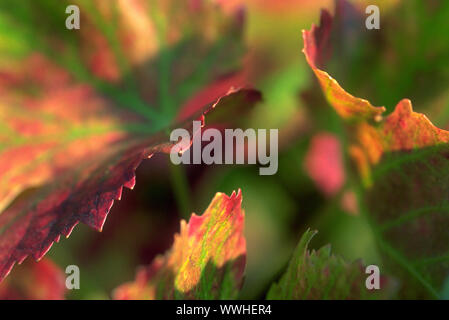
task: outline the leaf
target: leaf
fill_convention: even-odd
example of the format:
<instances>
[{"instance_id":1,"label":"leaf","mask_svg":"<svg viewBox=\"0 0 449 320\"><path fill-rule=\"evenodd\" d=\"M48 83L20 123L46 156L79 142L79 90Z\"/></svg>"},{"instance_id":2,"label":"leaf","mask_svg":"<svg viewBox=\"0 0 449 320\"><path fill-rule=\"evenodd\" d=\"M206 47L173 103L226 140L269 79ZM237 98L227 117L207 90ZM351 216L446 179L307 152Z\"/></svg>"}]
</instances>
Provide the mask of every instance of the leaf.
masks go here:
<instances>
[{"instance_id":1,"label":"leaf","mask_svg":"<svg viewBox=\"0 0 449 320\"><path fill-rule=\"evenodd\" d=\"M199 1L192 3L187 1L178 6L176 1L79 1L83 27L78 32L65 29L65 9L68 2L44 1L24 1L16 6L6 2L0 4L0 23L11 27L15 39L23 44L19 53L11 51L7 37L0 53L0 193L0 217L0 281L7 275L16 262L22 262L29 254L39 260L62 235L68 237L73 229L80 221L100 231L114 200L120 199L123 187L133 188L135 181L135 170L143 159L149 158L156 152L169 152L174 142L169 141L169 133L173 128L182 127L192 130L192 120L203 119L209 111L222 108L232 110L232 115L260 100L260 93L251 89L239 89L245 84L243 79L223 83L218 90L200 100L194 100L204 86L220 81L238 68L242 49L240 38L243 19L241 11L225 14L214 3ZM177 117L184 105L189 105L189 114ZM7 29L1 28L0 33L4 34Z\"/></svg>"},{"instance_id":2,"label":"leaf","mask_svg":"<svg viewBox=\"0 0 449 320\"><path fill-rule=\"evenodd\" d=\"M65 282L65 275L63 271L49 259L44 259L39 263L32 261L28 261L18 268L13 273L8 279L0 284L0 300L61 300L65 298L66 289Z\"/></svg>"},{"instance_id":3,"label":"leaf","mask_svg":"<svg viewBox=\"0 0 449 320\"><path fill-rule=\"evenodd\" d=\"M135 281L121 285L113 293L114 299L236 299L242 283L246 261L246 242L243 234L244 222L244 213L241 207L242 196L240 190L237 194L233 192L230 197L218 192L202 216L192 215L189 222L181 221L180 233L175 235L173 246L168 252L155 258L151 265L140 269L137 273Z\"/></svg>"},{"instance_id":4,"label":"leaf","mask_svg":"<svg viewBox=\"0 0 449 320\"><path fill-rule=\"evenodd\" d=\"M341 147L338 138L329 133L318 133L311 140L309 148L305 158L305 168L312 179L324 194L328 196L332 196L339 192L345 181L345 173L342 161Z\"/></svg>"},{"instance_id":5,"label":"leaf","mask_svg":"<svg viewBox=\"0 0 449 320\"><path fill-rule=\"evenodd\" d=\"M77 164L78 158L73 159L74 152L48 165L56 156L46 154L59 146L63 149L70 149L68 144L80 136L100 140L98 145L90 146L98 151L100 142L123 137L123 131L154 133L172 125L180 107L184 104L205 85L235 70L239 63L242 51L240 38L242 21L241 13L237 17L224 15L219 8L209 3L198 2L196 6L183 2L181 7L170 1L153 2L139 1L99 2L84 1L80 3L85 32L72 32L62 27L56 28L58 32L48 33L47 29L55 29L54 23L60 23L64 27L66 2L43 1L37 3L33 1L23 1L20 5L14 6L6 2L1 4L2 14L0 18L15 30L15 36L29 45L20 61L5 48L2 52L6 56L0 69L2 82L2 129L0 141L1 150L7 150L9 158L20 162L13 168L4 164L2 172L9 172L2 183L4 191L0 192L0 209L4 208L12 199L24 189L50 180L53 171L71 161ZM107 69L120 58L123 64L136 64L132 74L120 74L117 83L110 83L89 70L89 60L84 50L96 55L112 55L113 62L101 58L95 66L101 65L101 70ZM245 86L244 80L230 82L217 93L197 103L188 116L192 116L205 105L215 101L228 92L230 88ZM34 170L22 167L30 163L19 156L29 152L25 159L41 157L41 166ZM42 145L19 149L36 136L42 141ZM179 22L164 27L155 25L169 19L173 19ZM106 44L101 47L91 46L97 36ZM130 56L127 60L119 53L112 52L111 45L118 51L124 51ZM208 21L210 35L204 33L203 20ZM105 22L115 9L117 15L111 23ZM138 44L143 41L158 48L143 48ZM136 33L139 27L154 35ZM147 61L135 60L133 56L146 56ZM120 109L135 111L135 114L127 114ZM138 41L130 41L139 35L143 37ZM189 16L202 17L194 19L185 19ZM39 21L37 29L33 20ZM62 137L67 141L62 147ZM148 8L152 4L157 8ZM57 52L56 58L51 52Z\"/></svg>"},{"instance_id":6,"label":"leaf","mask_svg":"<svg viewBox=\"0 0 449 320\"><path fill-rule=\"evenodd\" d=\"M101 154L95 154L94 158L85 159L72 170L60 175L57 180L40 188L28 196L20 199L7 209L0 216L0 280L6 276L16 261L20 263L30 254L36 259L40 259L49 249L54 241L58 242L61 234L68 237L73 229L80 221L101 232L107 215L115 200L120 199L123 186L132 189L135 183L135 176L134 172L143 159L150 158L154 152L169 152L174 143L168 141L168 137L160 134L150 137L131 140L121 140L115 144L111 145ZM206 111L212 107L232 105L236 102L241 103L251 103L260 96L253 90L242 91L232 92L212 105L207 107Z\"/></svg>"},{"instance_id":7,"label":"leaf","mask_svg":"<svg viewBox=\"0 0 449 320\"><path fill-rule=\"evenodd\" d=\"M335 109L338 114L345 119L352 120L372 119L380 115L385 111L385 107L374 107L366 100L354 97L342 89L338 82L327 73L319 68L326 60L325 54L329 48L329 40L331 32L332 20L332 16L325 10L322 9L319 28L313 25L310 31L303 30L304 47L303 51L306 57L307 62L315 74L318 80L327 100Z\"/></svg>"},{"instance_id":8,"label":"leaf","mask_svg":"<svg viewBox=\"0 0 449 320\"><path fill-rule=\"evenodd\" d=\"M435 127L425 115L413 111L411 103L408 99L401 100L396 106L395 110L385 118L381 117L380 109L373 108L369 102L354 97L347 93L326 73L316 68L316 59L323 54L318 51L325 47L326 37L332 27L332 18L325 10L322 14L321 26L317 28L313 26L311 30L303 32L305 47L304 52L308 61L318 78L330 104L346 122L349 134L349 153L355 161L362 177L365 188L362 198L378 242L392 268L402 279L404 283L402 295L406 297L439 297L445 277L449 274L449 232L449 216L447 208L447 191L449 187L448 170L448 152L449 132Z\"/></svg>"},{"instance_id":9,"label":"leaf","mask_svg":"<svg viewBox=\"0 0 449 320\"><path fill-rule=\"evenodd\" d=\"M365 285L366 278L368 277L361 262L357 261L352 263L348 263L341 258L332 254L330 245L323 247L317 251L313 250L309 252L308 247L309 243L317 231L313 231L307 230L302 236L286 271L282 276L279 282L272 285L267 295L267 299L298 300L339 299L359 299L388 298L394 291L394 283L392 280L382 276L380 279L380 290L368 290Z\"/></svg>"},{"instance_id":10,"label":"leaf","mask_svg":"<svg viewBox=\"0 0 449 320\"><path fill-rule=\"evenodd\" d=\"M406 96L413 102L416 111L425 113L436 125L445 127L448 122L445 110L448 100L446 89L449 83L449 76L447 62L449 55L449 44L445 41L449 28L446 22L449 11L449 4L445 0L425 1L418 0L400 1L384 1L376 3L381 13L381 28L370 30L364 27L368 15L365 11L367 3L338 0L335 6L335 17L331 33L332 57L326 65L326 69L348 92L367 99L372 103L384 105L390 113L398 101Z\"/></svg>"}]
</instances>

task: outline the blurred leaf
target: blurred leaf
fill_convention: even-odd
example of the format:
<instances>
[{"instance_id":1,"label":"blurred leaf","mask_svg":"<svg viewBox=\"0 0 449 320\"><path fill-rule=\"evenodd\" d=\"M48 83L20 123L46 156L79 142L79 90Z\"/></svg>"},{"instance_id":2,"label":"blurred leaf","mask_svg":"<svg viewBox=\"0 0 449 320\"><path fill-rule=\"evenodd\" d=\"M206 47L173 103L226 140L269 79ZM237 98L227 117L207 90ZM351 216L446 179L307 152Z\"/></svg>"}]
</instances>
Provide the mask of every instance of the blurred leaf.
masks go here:
<instances>
[{"instance_id":1,"label":"blurred leaf","mask_svg":"<svg viewBox=\"0 0 449 320\"><path fill-rule=\"evenodd\" d=\"M366 100L354 97L342 89L338 83L326 72L318 68L324 64L327 59L326 55L329 55L329 42L332 28L332 17L325 9L321 13L320 24L319 28L313 25L310 31L303 31L304 47L303 51L306 57L307 62L315 74L318 80L328 102L333 106L338 114L342 117L349 120L359 120L368 118L372 119L386 111L384 107L374 107Z\"/></svg>"},{"instance_id":2,"label":"blurred leaf","mask_svg":"<svg viewBox=\"0 0 449 320\"><path fill-rule=\"evenodd\" d=\"M230 197L218 192L202 216L192 215L188 224L182 219L180 233L176 235L172 249L162 256L158 256L150 266L139 269L135 281L121 286L115 290L114 295L115 299L235 299L241 286L245 267L246 253L246 242L243 234L244 220L244 213L241 208L242 197L240 190L237 194L233 192Z\"/></svg>"},{"instance_id":3,"label":"blurred leaf","mask_svg":"<svg viewBox=\"0 0 449 320\"><path fill-rule=\"evenodd\" d=\"M448 170L448 151L449 133L434 126L425 115L414 112L409 99L404 99L397 104L395 111L382 120L378 109L373 108L368 101L356 98L347 93L326 73L316 68L316 60L321 54L318 50L325 47L326 37L332 26L332 18L325 10L322 15L322 25L318 28L314 27L309 31L304 31L305 53L308 61L322 84L332 82L332 86L322 85L329 102L345 120L350 134L349 141L349 152L356 162L363 179L365 187L363 198L378 242L391 261L400 266L401 277L404 282L403 294L410 297L438 297L445 277L449 274L448 253L449 234L447 232L449 225L449 218L446 201L446 194L449 187ZM344 104L344 113L340 110Z\"/></svg>"},{"instance_id":4,"label":"blurred leaf","mask_svg":"<svg viewBox=\"0 0 449 320\"><path fill-rule=\"evenodd\" d=\"M419 0L379 1L375 4L380 7L380 29L368 30L365 26L366 13L364 8L373 3L363 0L352 1L336 0L335 16L329 44L332 50L332 56L325 69L349 92L359 97L363 97L377 105L384 105L388 111L392 111L398 100L406 97L414 102L416 110L424 113L435 123L446 126L449 122L446 111L449 101L446 90L449 84L449 70L447 62L449 58L449 44L446 40L449 29L447 22L449 15L449 3L444 0L423 1Z\"/></svg>"},{"instance_id":5,"label":"blurred leaf","mask_svg":"<svg viewBox=\"0 0 449 320\"><path fill-rule=\"evenodd\" d=\"M6 276L16 262L21 262L30 254L36 259L41 258L61 235L68 236L80 221L100 231L114 200L120 199L123 186L131 188L135 185L135 170L142 160L149 158L156 152L169 152L173 144L168 137L172 127L184 127L190 130L192 120L203 119L205 114L217 107L231 109L233 119L240 106L248 107L260 99L260 94L254 90L238 90L243 81L226 81L210 94L204 94L203 87L217 81L238 67L242 48L240 40L243 17L241 11L223 14L220 7L209 1L184 1L181 6L175 1L79 1L82 19L80 30L67 30L64 25L67 1L25 1L15 4L3 1L0 5L0 25L5 24L13 28L15 38L28 45L21 56L8 51L9 45L2 46L0 69L0 210L4 210L0 216L0 281ZM188 114L178 118L179 111L184 104L190 105ZM199 92L203 93L201 100L190 100ZM27 190L12 204L15 197ZM9 32L3 27L0 34Z\"/></svg>"},{"instance_id":6,"label":"blurred leaf","mask_svg":"<svg viewBox=\"0 0 449 320\"><path fill-rule=\"evenodd\" d=\"M40 262L28 261L16 269L8 279L0 284L0 300L63 300L66 292L65 275L63 271L49 259L44 259Z\"/></svg>"},{"instance_id":7,"label":"blurred leaf","mask_svg":"<svg viewBox=\"0 0 449 320\"><path fill-rule=\"evenodd\" d=\"M54 241L59 241L61 235L68 237L73 229L80 221L100 231L114 201L121 198L123 186L133 188L135 181L135 170L142 160L150 157L156 152L169 152L173 143L163 133L158 135L129 137L103 147L104 151L100 154L94 152L95 158L91 153L79 160L77 165L59 174L52 183L47 184L29 195L22 197L0 215L0 246L2 250L0 254L0 279L7 275L16 261L22 262L30 253L35 259L41 258L49 249ZM206 107L203 114L213 107L232 105L237 101L249 103L260 96L250 89L231 93L213 104ZM185 128L190 128L190 124L186 124Z\"/></svg>"},{"instance_id":8,"label":"blurred leaf","mask_svg":"<svg viewBox=\"0 0 449 320\"><path fill-rule=\"evenodd\" d=\"M309 252L308 247L310 241L317 232L308 230L302 236L286 271L283 275L278 283L273 284L268 293L267 299L301 300L332 299L361 299L386 298L390 297L394 290L394 283L389 279L381 277L379 290L368 290L365 285L365 281L368 276L365 272L363 265L360 261L348 263L341 258L332 254L330 245L325 246L317 251L313 250Z\"/></svg>"},{"instance_id":9,"label":"blurred leaf","mask_svg":"<svg viewBox=\"0 0 449 320\"><path fill-rule=\"evenodd\" d=\"M312 139L307 153L305 157L305 169L309 175L324 194L328 196L332 196L339 192L345 182L345 173L344 169L340 143L337 137L328 133L317 133Z\"/></svg>"}]
</instances>

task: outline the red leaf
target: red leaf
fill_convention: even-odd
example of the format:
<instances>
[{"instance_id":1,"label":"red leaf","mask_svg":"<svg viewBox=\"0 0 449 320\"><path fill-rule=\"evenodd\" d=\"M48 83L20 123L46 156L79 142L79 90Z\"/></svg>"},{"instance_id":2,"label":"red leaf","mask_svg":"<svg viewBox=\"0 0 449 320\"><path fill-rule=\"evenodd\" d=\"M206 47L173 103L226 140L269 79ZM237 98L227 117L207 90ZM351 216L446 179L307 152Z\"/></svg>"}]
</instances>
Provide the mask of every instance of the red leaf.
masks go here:
<instances>
[{"instance_id":1,"label":"red leaf","mask_svg":"<svg viewBox=\"0 0 449 320\"><path fill-rule=\"evenodd\" d=\"M373 107L368 100L357 98L348 93L326 72L320 69L327 59L329 55L331 29L333 20L331 15L325 10L321 11L320 27L313 25L311 30L303 30L304 49L303 49L306 59L316 76L324 93L326 98L340 116L349 120L370 119L378 117L385 111L385 107Z\"/></svg>"},{"instance_id":2,"label":"red leaf","mask_svg":"<svg viewBox=\"0 0 449 320\"><path fill-rule=\"evenodd\" d=\"M0 281L7 275L15 263L23 261L29 254L39 260L62 235L68 237L75 226L82 222L100 231L114 200L120 199L123 187L132 188L135 183L135 170L143 159L149 158L156 152L169 152L173 144L169 139L169 132L175 127L183 127L191 130L192 120L204 120L204 115L216 107L233 109L240 106L250 106L260 99L260 94L252 89L241 89L234 80L223 84L218 91L192 103L189 118L183 117L183 123L176 122L178 110L206 85L238 70L242 47L240 41L242 22L241 12L223 13L221 8L212 3L200 1L195 5L189 1L180 3L168 0L153 2L134 1L112 2L96 1L79 3L83 26L79 32L57 29L53 34L41 31L53 28L52 21L64 21L66 4L43 0L38 4L47 9L38 11L31 5L26 4L19 10L5 3L0 4L3 15L20 25L15 36L28 46L17 61L16 55L5 49L5 59L0 67L0 213ZM34 28L34 20L42 21L42 28Z\"/></svg>"}]
</instances>

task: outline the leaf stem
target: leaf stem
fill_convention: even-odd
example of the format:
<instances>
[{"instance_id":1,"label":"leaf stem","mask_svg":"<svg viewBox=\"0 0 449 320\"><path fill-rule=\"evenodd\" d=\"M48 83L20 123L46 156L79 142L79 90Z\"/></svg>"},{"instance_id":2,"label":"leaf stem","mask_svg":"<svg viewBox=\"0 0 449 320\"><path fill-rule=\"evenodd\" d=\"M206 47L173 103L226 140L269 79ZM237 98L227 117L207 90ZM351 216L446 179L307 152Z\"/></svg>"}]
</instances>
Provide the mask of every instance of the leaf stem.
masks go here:
<instances>
[{"instance_id":1,"label":"leaf stem","mask_svg":"<svg viewBox=\"0 0 449 320\"><path fill-rule=\"evenodd\" d=\"M181 165L176 165L169 161L171 180L173 187L178 209L180 213L180 216L186 219L190 217L191 210L190 195L190 191L184 167Z\"/></svg>"}]
</instances>

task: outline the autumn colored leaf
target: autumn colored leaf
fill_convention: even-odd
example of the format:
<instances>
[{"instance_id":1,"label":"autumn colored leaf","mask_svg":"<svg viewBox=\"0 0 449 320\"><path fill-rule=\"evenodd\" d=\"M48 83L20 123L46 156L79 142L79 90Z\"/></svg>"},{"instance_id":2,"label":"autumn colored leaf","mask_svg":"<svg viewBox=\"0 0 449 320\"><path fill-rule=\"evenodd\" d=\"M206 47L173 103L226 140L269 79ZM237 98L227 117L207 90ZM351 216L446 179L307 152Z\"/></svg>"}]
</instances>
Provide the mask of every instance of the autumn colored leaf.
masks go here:
<instances>
[{"instance_id":1,"label":"autumn colored leaf","mask_svg":"<svg viewBox=\"0 0 449 320\"><path fill-rule=\"evenodd\" d=\"M241 208L242 196L239 189L238 193L233 192L229 197L222 193L217 193L203 215L199 216L192 214L189 222L182 220L179 234L175 235L173 246L168 252L163 255L156 257L152 264L139 270L134 281L118 287L114 292L114 299L236 299L242 282L245 268L246 252L246 242L243 234L244 222L244 212Z\"/></svg>"},{"instance_id":2,"label":"autumn colored leaf","mask_svg":"<svg viewBox=\"0 0 449 320\"><path fill-rule=\"evenodd\" d=\"M395 110L386 117L381 116L385 109L372 106L368 101L354 97L348 93L327 73L317 68L318 63L325 53L320 51L328 47L328 37L333 26L332 19L329 13L323 11L321 17L321 25L303 33L304 41L304 52L308 62L317 77L329 103L345 121L349 132L349 152L358 167L365 187L363 199L379 244L388 259L404 280L403 295L410 297L439 297L445 279L449 273L448 255L449 249L449 217L446 205L446 191L449 186L447 157L448 153L449 132L438 128L431 123L425 115L413 111L410 100L404 99L397 104Z\"/></svg>"},{"instance_id":3,"label":"autumn colored leaf","mask_svg":"<svg viewBox=\"0 0 449 320\"><path fill-rule=\"evenodd\" d=\"M55 172L77 162L85 150L98 150L106 143L123 137L127 131L153 133L172 125L181 106L189 103L193 95L207 84L235 70L239 63L242 50L240 40L242 17L240 11L233 16L225 16L212 3L199 1L195 5L189 1L182 2L184 8L169 1L154 3L158 8L146 8L151 4L144 1L101 2L81 1L80 6L86 29L89 33L73 32L61 27L53 38L34 25L34 20L38 20L41 28L50 28L47 23L61 20L64 27L66 2L62 1L56 6L50 1L25 1L17 5L1 3L2 17L29 47L24 48L23 59L18 60L13 52L4 49L2 53L10 64L1 65L2 123L1 145L11 163L0 165L2 169L2 184L0 196L0 209L4 208L21 190L49 181ZM195 103L188 116L194 115L199 109L226 94L230 88L244 86L244 81L241 79L225 83L219 91ZM118 69L119 59L121 63L135 65L134 82L129 79L131 75L119 74L116 82L97 74L96 67L103 73L107 69ZM150 14L142 14L144 8L158 16L157 21L176 19L178 23L158 27ZM64 48L56 58L48 52L56 49L54 42ZM95 59L94 69L90 70L89 54L102 56ZM83 148L71 145L80 137L84 138ZM40 157L39 165L29 165L27 160ZM97 36L103 45L98 48L91 43ZM207 22L209 34L204 34L202 23ZM116 43L112 39L111 32L124 43ZM115 9L118 16L112 21L110 16ZM126 51L125 57L115 51ZM133 82L145 88L132 87ZM135 111L133 115L120 109ZM47 20L42 14L52 15ZM112 24L114 30L105 30ZM189 15L196 19L185 19Z\"/></svg>"},{"instance_id":4,"label":"autumn colored leaf","mask_svg":"<svg viewBox=\"0 0 449 320\"><path fill-rule=\"evenodd\" d=\"M343 90L336 80L331 77L328 73L320 69L320 66L325 63L326 57L330 48L329 44L332 24L332 17L325 9L321 13L320 27L312 26L310 31L303 30L304 47L303 52L305 53L306 59L316 76L328 102L332 105L340 116L348 120L373 119L379 116L385 111L385 107L374 107L366 100L355 97Z\"/></svg>"},{"instance_id":5,"label":"autumn colored leaf","mask_svg":"<svg viewBox=\"0 0 449 320\"><path fill-rule=\"evenodd\" d=\"M331 299L335 300L348 299L361 299L388 298L395 292L395 285L394 281L383 276L380 279L380 290L368 290L365 283L368 276L363 265L359 260L352 263L348 263L342 258L331 253L330 244L316 251L307 249L311 240L317 232L308 230L302 236L285 273L282 276L278 283L273 284L268 293L267 299L278 300L276 299L291 300L306 300Z\"/></svg>"},{"instance_id":6,"label":"autumn colored leaf","mask_svg":"<svg viewBox=\"0 0 449 320\"><path fill-rule=\"evenodd\" d=\"M17 201L0 215L0 278L5 278L15 262L20 262L30 254L36 259L41 258L49 249L54 241L59 241L61 235L68 237L73 229L80 221L97 230L101 231L107 215L115 199L121 199L122 187L133 188L135 181L135 170L142 160L149 158L156 152L169 152L174 143L169 141L168 137L161 134L148 137L140 136L129 139L119 140L114 144L109 144L102 154L95 153L95 158L84 159L73 169L60 174L57 180L40 188L29 195ZM254 91L249 90L232 92L214 104L207 106L206 111L212 107L231 105L237 101L251 103L260 96Z\"/></svg>"},{"instance_id":7,"label":"autumn colored leaf","mask_svg":"<svg viewBox=\"0 0 449 320\"><path fill-rule=\"evenodd\" d=\"M0 300L61 300L65 298L66 289L65 280L65 275L63 271L49 259L46 258L38 263L34 261L30 260L26 262L14 271L12 275L5 281L0 284Z\"/></svg>"},{"instance_id":8,"label":"autumn colored leaf","mask_svg":"<svg viewBox=\"0 0 449 320\"><path fill-rule=\"evenodd\" d=\"M446 22L449 5L445 0L425 1L418 0L400 1L378 1L375 5L380 9L380 29L367 29L365 24L369 15L365 13L368 5L375 4L367 1L358 1L336 0L330 40L332 51L332 57L326 64L326 69L320 69L328 72L346 91L368 100L374 105L383 105L391 113L399 100L406 97L413 101L415 111L425 113L433 123L447 130L448 120L445 110L448 102L447 88L449 84L448 61L449 44L446 40L449 26ZM331 51L327 50L325 55L330 55Z\"/></svg>"},{"instance_id":9,"label":"autumn colored leaf","mask_svg":"<svg viewBox=\"0 0 449 320\"><path fill-rule=\"evenodd\" d=\"M251 89L240 89L244 84L244 80L221 82L238 68L242 50L240 39L243 20L242 11L224 13L216 4L206 1L186 1L178 6L176 1L79 1L83 28L73 31L65 29L65 9L69 1L23 1L16 5L6 2L0 3L0 23L12 27L0 29L2 40L0 75L0 209L0 280L4 279L16 262L20 263L29 255L39 260L61 236L67 237L80 221L100 231L115 200L120 199L123 187L133 188L135 181L135 170L143 159L148 159L156 152L169 152L174 142L169 141L170 129L180 127L191 129L192 120L203 119L209 111L222 108L235 110L251 106L260 99L260 93ZM217 90L207 96L202 88L216 81L222 83ZM5 31L10 29L20 46L10 46ZM189 114L177 117L184 105L189 105ZM200 92L203 98L194 100Z\"/></svg>"}]
</instances>

